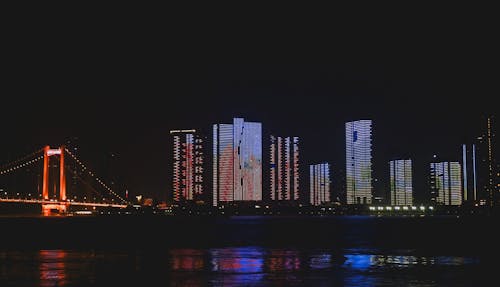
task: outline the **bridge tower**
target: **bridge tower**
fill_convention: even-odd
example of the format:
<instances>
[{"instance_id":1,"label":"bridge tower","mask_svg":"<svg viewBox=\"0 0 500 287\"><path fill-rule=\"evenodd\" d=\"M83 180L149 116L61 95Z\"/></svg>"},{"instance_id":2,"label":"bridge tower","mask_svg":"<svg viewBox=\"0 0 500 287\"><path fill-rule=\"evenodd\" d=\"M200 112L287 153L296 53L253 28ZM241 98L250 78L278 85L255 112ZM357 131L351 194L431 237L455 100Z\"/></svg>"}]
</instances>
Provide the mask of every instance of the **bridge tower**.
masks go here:
<instances>
[{"instance_id":1,"label":"bridge tower","mask_svg":"<svg viewBox=\"0 0 500 287\"><path fill-rule=\"evenodd\" d=\"M66 191L66 182L64 160L64 153L66 147L62 146L56 149L51 149L48 145L44 147L43 170L43 176L42 195L44 203L42 203L42 214L45 216L49 216L52 212L52 211L56 210L60 213L65 213L67 209L67 205L66 200L67 200ZM53 203L49 202L49 158L55 155L59 155L60 168L59 169L59 203Z\"/></svg>"}]
</instances>

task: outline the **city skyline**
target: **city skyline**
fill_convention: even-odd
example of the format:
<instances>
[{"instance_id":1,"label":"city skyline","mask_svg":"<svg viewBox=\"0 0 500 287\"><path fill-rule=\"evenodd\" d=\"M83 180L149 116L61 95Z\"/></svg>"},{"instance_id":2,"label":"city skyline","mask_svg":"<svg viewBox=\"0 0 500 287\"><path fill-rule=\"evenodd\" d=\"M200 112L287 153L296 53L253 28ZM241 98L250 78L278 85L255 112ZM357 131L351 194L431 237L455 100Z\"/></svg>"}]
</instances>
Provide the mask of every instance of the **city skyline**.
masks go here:
<instances>
[{"instance_id":1,"label":"city skyline","mask_svg":"<svg viewBox=\"0 0 500 287\"><path fill-rule=\"evenodd\" d=\"M310 192L314 191L310 182L309 195L305 194L306 190L304 179L306 174L298 172L299 161L298 152L299 137L284 137L271 135L269 141L269 150L267 155L262 154L270 159L269 166L263 172L263 177L260 181L268 181L264 178L267 174L270 185L267 191L265 185L262 186L262 193L270 192L269 198L261 197L265 202L279 200L291 200L297 203L303 202L295 195L299 195L311 198L310 202L318 196ZM372 120L359 120L345 123L346 129L346 158L348 166L350 157L361 159L356 165L354 160L352 166L356 166L358 177L362 174L363 164L369 175L376 172L371 168L372 148ZM389 163L390 167L388 177L388 183L389 194L385 197L379 197L377 203L386 203L394 205L413 205L413 173L412 160L391 160ZM461 195L456 195L456 188L454 187L452 196L448 190L446 197L441 194L433 195L432 189L441 189L446 185L451 185L447 182L445 183L432 179L433 173L426 173L427 177L438 186L429 185L425 190L420 190L421 195L425 192L427 196L434 197L434 201L424 200L417 200L417 203L426 203L437 202L441 204L447 204L460 205L468 201L474 202L479 199L488 200L488 191L483 189L479 196L476 191L472 198L467 198L467 180L472 181L463 175L467 175L465 171L467 164L465 156L462 160L464 172L457 175L464 184L458 188ZM228 134L221 138L227 138L227 142L235 146L234 140L235 136L234 125L223 124L222 128L214 124L214 151L219 148L215 141L219 129L228 131L221 134ZM342 191L337 187L335 192L328 191L328 202L331 198L343 203L352 204L353 202L341 196ZM361 199L353 203L372 203ZM232 191L233 197L230 201L239 201L242 199L236 199ZM298 189L298 181L303 184L302 189ZM483 174L482 180L490 182ZM218 187L217 182L213 187L214 192ZM241 122L242 119L234 118L235 122ZM465 144L462 148L462 157L464 154ZM238 124L244 130L243 122ZM357 148L351 143L359 143ZM485 167L489 168L491 164L487 163ZM372 183L369 176L367 183ZM262 148L267 144L261 142ZM335 173L341 173L340 168ZM309 174L310 180L314 175ZM474 148L473 159L476 152ZM232 155L233 161L236 155ZM350 153L357 156L352 157ZM349 181L346 186L349 188ZM479 151L484 152L484 148ZM458 154L453 157L458 158ZM214 166L219 163L214 162ZM475 164L470 167L475 168ZM277 180L281 177L281 182ZM294 191L292 196L292 186ZM365 163L361 164L364 159ZM355 177L351 178L356 181Z\"/></svg>"},{"instance_id":2,"label":"city skyline","mask_svg":"<svg viewBox=\"0 0 500 287\"><path fill-rule=\"evenodd\" d=\"M491 117L488 117L486 123L489 123L486 133L491 135L488 137L486 139L490 139L485 141L485 137L484 135L476 137L474 141L484 142L487 143L483 148L479 149L479 154L487 157L483 161L483 171L480 172L481 176L477 179L477 175L474 175L475 180L489 185L490 181L496 182L497 178L490 179L490 171L492 167L492 163L487 160L493 156L491 152L492 144L495 140L495 132L493 131L494 127L492 124L493 121ZM468 187L467 184L467 179L470 183L474 180L464 176L461 180L464 188L461 192L461 199L463 196L463 201L466 201L470 198L477 200L479 199L484 200L489 200L489 191L484 187L478 191L476 190L473 196L468 197L467 192ZM353 129L354 123L360 124L363 123L367 127L369 127L369 133L364 135L364 136L371 140L371 132L372 120L357 120L359 121L349 122L346 123L346 136L353 135L357 135L357 129ZM174 143L172 156L174 157L174 168L172 184L173 184L173 189L172 189L174 202L178 202L180 197L179 196L179 190L176 191L175 184L175 173L176 175L175 164L176 160L175 159L176 150L175 135L174 138ZM196 132L196 136L198 141L207 136L193 130L172 130L169 134L174 135L177 133L186 133L186 141L188 138L191 134L191 140L194 140L192 133ZM292 138L294 143L294 149L298 150L298 137L288 137L283 139L281 144L284 151L286 150L287 138L290 144L288 145L292 144ZM261 185L261 190L256 192L257 196L253 195L245 198L252 198L252 200L259 200L266 198L261 196L263 192L268 192L265 185ZM464 169L462 173L463 175L467 175L466 168L467 168L466 155L464 158L464 150L465 146L462 144L462 161L463 165L460 167ZM340 198L340 202L345 202L345 200L341 195L342 191L337 188L332 194L331 193L332 198ZM206 184L206 180L205 183L201 183L197 184L198 192L200 194L202 189L211 190L212 188ZM271 150L267 156L272 155L273 140L275 141L274 144L277 144L280 137L275 137L271 135L270 141L271 145ZM268 166L269 170L263 170L260 166L261 171L260 182L263 182L262 174L267 175L268 171L271 172L272 177L272 161L269 167ZM206 193L201 197L202 201L206 200L208 203L210 196L214 194ZM203 167L203 171L200 170L198 176L200 179L204 176L207 177L205 167ZM262 155L262 149L265 145L262 142L256 146L260 148L260 157L267 155ZM188 191L184 190L183 193L186 194L192 194L186 199L193 200L192 191ZM305 188L293 191L298 194L299 192L304 195ZM293 180L304 181L299 179L301 176L305 176L305 174L299 175L298 177L293 176ZM386 197L379 197L382 199L382 203L389 200L389 195ZM244 129L244 122L236 124L241 127L241 131L245 130ZM205 142L203 147L199 144L198 148L205 150L207 142ZM259 134L263 133L262 132L262 124L259 123ZM449 200L444 199L440 199L440 202L444 203ZM349 149L347 149L345 154L348 160L348 153ZM476 151L474 148L474 151L468 153L472 153L474 158ZM234 120L237 122L241 121L242 119L235 118ZM420 196L424 191L426 194L426 190L420 190ZM462 202L462 199L458 200L454 200L456 205L458 201ZM366 128L362 125L357 128L365 129ZM390 197L392 202L393 195L391 191ZM453 157L460 160L457 154ZM337 170L334 174L337 173L337 174L341 172L341 170ZM371 170L370 173L376 173L376 170ZM393 188L392 184L388 186L391 190ZM417 200L417 202L429 202L427 201ZM234 130L232 133L232 137L237 138L233 136L235 135ZM243 194L239 197L244 198L246 197ZM474 168L474 163L472 166L469 162L470 167ZM242 145L242 147L247 147L250 145ZM167 202L170 201L167 194ZM352 129L347 129L350 125ZM235 145L234 138L232 144ZM429 191L433 189L429 186ZM349 204L349 199L347 196L347 201ZM272 190L272 186L269 191L270 193ZM234 125L225 125L229 127ZM382 181L385 179L381 178L379 179ZM73 147L74 151L78 150ZM298 161L294 164L298 165ZM286 172L282 174L286 176ZM388 177L387 180L392 181ZM349 140L346 138L348 144ZM290 170L290 177L292 174ZM180 141L176 144L179 145ZM496 186L492 189L499 187ZM248 137L252 139L252 136ZM371 149L371 143L370 145L370 151ZM194 187L194 183L193 185L190 187ZM362 203L361 199L359 203ZM475 148L475 145L471 145L474 147ZM233 199L236 200L241 200L239 199ZM271 195L271 200L273 199ZM297 200L294 198L295 202ZM376 150L378 149L376 146ZM292 172L295 173L296 171ZM243 135L243 133L240 134ZM487 176L484 175L487 174Z\"/></svg>"},{"instance_id":3,"label":"city skyline","mask_svg":"<svg viewBox=\"0 0 500 287\"><path fill-rule=\"evenodd\" d=\"M170 138L168 131L185 127L192 127L210 135L210 124L224 121L235 116L254 119L263 122L263 140L271 134L295 135L302 139L301 157L304 162L328 161L334 163L345 162L343 135L345 122L366 118L374 120L374 145L379 146L374 156L374 171L382 173L374 175L374 190L379 191L388 186L388 175L384 170L387 159L415 156L415 200L424 200L418 191L423 189L422 182L427 182L424 162L435 155L460 161L461 144L467 139L476 137L481 115L492 109L492 105L485 106L486 99L480 96L466 103L454 101L457 107L449 107L446 94L431 97L430 80L422 80L406 69L401 75L383 72L385 64L365 64L355 61L334 64L265 65L266 69L250 64L239 67L228 65L208 66L202 69L185 91L197 105L189 105L189 113L181 109L167 109L153 93L146 92L135 100L88 96L75 111L62 94L44 102L38 99L19 102L21 98L13 98L8 106L27 106L27 113L31 119L47 118L47 123L41 126L27 122L26 118L7 109L0 115L4 123L15 122L4 127L1 162L7 162L47 144L55 146L65 143L78 147L78 153L92 162L94 169L107 169L101 173L109 174L122 190L127 189L132 196L141 194L161 200L170 200L171 164L166 159L171 157L169 148ZM178 96L167 88L164 92L175 106L187 106L189 96ZM387 80L393 87L386 91L380 90ZM53 111L44 115L43 110ZM344 171L333 175L339 177ZM494 153L498 154L496 144ZM140 76L137 81L144 81Z\"/></svg>"}]
</instances>

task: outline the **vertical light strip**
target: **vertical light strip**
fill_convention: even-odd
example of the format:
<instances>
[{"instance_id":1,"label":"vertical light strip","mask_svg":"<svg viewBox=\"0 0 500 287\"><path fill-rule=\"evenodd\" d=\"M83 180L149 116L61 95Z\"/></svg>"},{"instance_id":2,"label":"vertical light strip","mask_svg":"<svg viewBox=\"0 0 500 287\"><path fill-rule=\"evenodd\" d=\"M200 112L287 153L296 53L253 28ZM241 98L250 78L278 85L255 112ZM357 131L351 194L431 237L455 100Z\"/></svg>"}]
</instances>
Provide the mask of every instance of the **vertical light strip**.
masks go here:
<instances>
[{"instance_id":1,"label":"vertical light strip","mask_svg":"<svg viewBox=\"0 0 500 287\"><path fill-rule=\"evenodd\" d=\"M270 196L272 201L276 200L276 185L275 187L276 181L276 139L275 137L271 135L270 139L271 143L270 150Z\"/></svg>"},{"instance_id":2,"label":"vertical light strip","mask_svg":"<svg viewBox=\"0 0 500 287\"><path fill-rule=\"evenodd\" d=\"M219 169L218 162L218 141L219 143L218 134L218 125L214 123L213 128L213 151L212 149L213 155L213 172L212 170L213 176L213 185L212 200L213 206L217 206L219 193L218 190L218 167Z\"/></svg>"},{"instance_id":3,"label":"vertical light strip","mask_svg":"<svg viewBox=\"0 0 500 287\"><path fill-rule=\"evenodd\" d=\"M492 151L492 140L491 123L491 119L489 116L487 119L487 127L488 147L488 170L489 168L488 184L489 196L490 206L493 206L494 202L493 193L493 172Z\"/></svg>"},{"instance_id":4,"label":"vertical light strip","mask_svg":"<svg viewBox=\"0 0 500 287\"><path fill-rule=\"evenodd\" d=\"M330 168L328 163L325 163L325 171L326 169L325 176L325 188L326 186L325 191L325 202L330 202L330 183L331 185L330 176Z\"/></svg>"},{"instance_id":5,"label":"vertical light strip","mask_svg":"<svg viewBox=\"0 0 500 287\"><path fill-rule=\"evenodd\" d=\"M476 168L476 147L474 143L472 146L472 151L473 155L472 159L473 169L473 185L474 183L473 190L473 200L476 201L477 199L477 185Z\"/></svg>"},{"instance_id":6,"label":"vertical light strip","mask_svg":"<svg viewBox=\"0 0 500 287\"><path fill-rule=\"evenodd\" d=\"M298 137L294 137L294 154L293 152L294 161L293 165L294 167L293 171L294 191L294 200L299 200L299 141Z\"/></svg>"},{"instance_id":7,"label":"vertical light strip","mask_svg":"<svg viewBox=\"0 0 500 287\"><path fill-rule=\"evenodd\" d=\"M408 196L408 201L404 204L409 205L413 205L413 185L412 174L413 176L412 170L413 172L412 166L412 162L410 158L409 160L407 160L408 167L407 170L407 175L405 175L407 183L407 187L405 191L406 191Z\"/></svg>"},{"instance_id":8,"label":"vertical light strip","mask_svg":"<svg viewBox=\"0 0 500 287\"><path fill-rule=\"evenodd\" d=\"M312 165L309 166L310 174L310 203L311 205L315 205L314 199L314 195L315 191L314 186L315 181L314 180L314 166Z\"/></svg>"},{"instance_id":9,"label":"vertical light strip","mask_svg":"<svg viewBox=\"0 0 500 287\"><path fill-rule=\"evenodd\" d=\"M464 185L463 187L464 193L464 201L467 201L468 186L467 179L467 162L466 149L466 145L464 144L462 145L463 159L463 173L462 173Z\"/></svg>"},{"instance_id":10,"label":"vertical light strip","mask_svg":"<svg viewBox=\"0 0 500 287\"><path fill-rule=\"evenodd\" d=\"M394 172L394 161L390 161L389 163L390 175L390 191L391 205L396 205L396 195L395 184L394 179L395 181Z\"/></svg>"},{"instance_id":11,"label":"vertical light strip","mask_svg":"<svg viewBox=\"0 0 500 287\"><path fill-rule=\"evenodd\" d=\"M285 162L284 160L285 167L284 165L285 173L285 183L284 185L285 189L285 193L284 200L290 200L291 196L291 163L290 155L291 149L290 137L286 137L285 140Z\"/></svg>"},{"instance_id":12,"label":"vertical light strip","mask_svg":"<svg viewBox=\"0 0 500 287\"><path fill-rule=\"evenodd\" d=\"M277 144L278 148L277 159L277 184L278 196L278 200L282 200L284 198L283 191L283 169L282 165L283 165L282 161L283 154L282 149L283 151L283 142L281 137L277 137Z\"/></svg>"}]
</instances>

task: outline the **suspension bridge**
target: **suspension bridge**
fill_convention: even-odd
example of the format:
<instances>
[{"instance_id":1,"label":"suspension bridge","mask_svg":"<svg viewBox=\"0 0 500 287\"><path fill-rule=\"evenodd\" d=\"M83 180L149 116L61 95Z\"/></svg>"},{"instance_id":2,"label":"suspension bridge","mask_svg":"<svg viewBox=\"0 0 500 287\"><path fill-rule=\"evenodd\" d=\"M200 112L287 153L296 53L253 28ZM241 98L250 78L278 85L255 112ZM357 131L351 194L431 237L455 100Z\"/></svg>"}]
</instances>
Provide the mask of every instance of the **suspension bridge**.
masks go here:
<instances>
[{"instance_id":1,"label":"suspension bridge","mask_svg":"<svg viewBox=\"0 0 500 287\"><path fill-rule=\"evenodd\" d=\"M41 211L43 216L66 214L71 206L89 208L105 207L110 208L126 208L130 204L117 193L99 177L93 172L69 149L64 146L53 148L47 146L30 154L19 158L0 167L0 203L31 204L41 205ZM14 184L14 191L2 188L2 179L24 172L35 175L35 180L26 180L37 186L29 186L21 191L16 189L16 184ZM73 182L78 181L83 188L71 188L72 196L68 196L67 175L69 174Z\"/></svg>"}]
</instances>

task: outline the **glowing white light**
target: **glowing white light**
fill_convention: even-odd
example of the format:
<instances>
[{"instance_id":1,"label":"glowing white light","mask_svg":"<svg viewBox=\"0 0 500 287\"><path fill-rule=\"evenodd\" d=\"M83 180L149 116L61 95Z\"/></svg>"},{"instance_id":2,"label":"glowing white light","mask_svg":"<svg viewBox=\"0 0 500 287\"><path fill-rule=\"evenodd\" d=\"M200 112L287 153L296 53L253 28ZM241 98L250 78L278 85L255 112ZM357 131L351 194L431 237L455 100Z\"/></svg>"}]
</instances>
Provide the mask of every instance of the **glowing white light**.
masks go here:
<instances>
[{"instance_id":1,"label":"glowing white light","mask_svg":"<svg viewBox=\"0 0 500 287\"><path fill-rule=\"evenodd\" d=\"M62 154L61 153L61 150L59 149L51 149L47 150L47 156L58 155Z\"/></svg>"},{"instance_id":2,"label":"glowing white light","mask_svg":"<svg viewBox=\"0 0 500 287\"><path fill-rule=\"evenodd\" d=\"M93 213L90 211L77 211L74 213L84 215L89 215Z\"/></svg>"}]
</instances>

